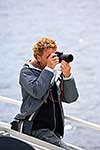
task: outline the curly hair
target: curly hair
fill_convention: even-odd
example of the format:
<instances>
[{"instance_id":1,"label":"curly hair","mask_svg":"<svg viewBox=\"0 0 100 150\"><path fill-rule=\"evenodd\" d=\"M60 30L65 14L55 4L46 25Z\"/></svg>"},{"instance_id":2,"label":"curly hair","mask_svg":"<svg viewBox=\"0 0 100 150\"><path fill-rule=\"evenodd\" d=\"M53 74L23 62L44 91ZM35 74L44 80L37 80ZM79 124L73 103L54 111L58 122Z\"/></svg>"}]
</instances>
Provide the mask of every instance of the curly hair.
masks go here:
<instances>
[{"instance_id":1,"label":"curly hair","mask_svg":"<svg viewBox=\"0 0 100 150\"><path fill-rule=\"evenodd\" d=\"M57 49L57 45L55 40L51 39L46 37L47 38L42 38L39 40L34 44L32 49L34 53L34 56L36 59L37 55L43 55L44 50L46 50L50 48Z\"/></svg>"}]
</instances>

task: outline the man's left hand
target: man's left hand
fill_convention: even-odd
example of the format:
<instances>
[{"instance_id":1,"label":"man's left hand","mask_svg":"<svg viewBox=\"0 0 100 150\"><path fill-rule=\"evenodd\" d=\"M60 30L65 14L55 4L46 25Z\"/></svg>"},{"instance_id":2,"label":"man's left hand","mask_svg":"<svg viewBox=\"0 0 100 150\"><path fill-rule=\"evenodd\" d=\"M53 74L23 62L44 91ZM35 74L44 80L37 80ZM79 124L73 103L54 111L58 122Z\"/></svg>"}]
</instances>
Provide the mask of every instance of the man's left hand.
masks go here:
<instances>
[{"instance_id":1,"label":"man's left hand","mask_svg":"<svg viewBox=\"0 0 100 150\"><path fill-rule=\"evenodd\" d=\"M63 73L64 77L68 78L71 74L71 68L70 63L65 62L67 61L62 60L61 65L61 72Z\"/></svg>"}]
</instances>

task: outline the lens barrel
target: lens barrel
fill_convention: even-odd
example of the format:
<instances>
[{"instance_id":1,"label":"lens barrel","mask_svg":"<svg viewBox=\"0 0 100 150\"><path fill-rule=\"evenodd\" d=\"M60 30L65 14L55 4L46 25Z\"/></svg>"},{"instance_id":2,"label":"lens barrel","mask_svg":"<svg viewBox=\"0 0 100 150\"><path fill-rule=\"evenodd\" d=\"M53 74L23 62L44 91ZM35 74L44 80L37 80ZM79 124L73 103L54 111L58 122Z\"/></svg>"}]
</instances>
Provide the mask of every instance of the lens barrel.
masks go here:
<instances>
[{"instance_id":1,"label":"lens barrel","mask_svg":"<svg viewBox=\"0 0 100 150\"><path fill-rule=\"evenodd\" d=\"M59 58L59 60L60 64L62 60L66 61L67 63L72 62L74 58L72 54L63 54L63 52L56 52L56 54Z\"/></svg>"}]
</instances>

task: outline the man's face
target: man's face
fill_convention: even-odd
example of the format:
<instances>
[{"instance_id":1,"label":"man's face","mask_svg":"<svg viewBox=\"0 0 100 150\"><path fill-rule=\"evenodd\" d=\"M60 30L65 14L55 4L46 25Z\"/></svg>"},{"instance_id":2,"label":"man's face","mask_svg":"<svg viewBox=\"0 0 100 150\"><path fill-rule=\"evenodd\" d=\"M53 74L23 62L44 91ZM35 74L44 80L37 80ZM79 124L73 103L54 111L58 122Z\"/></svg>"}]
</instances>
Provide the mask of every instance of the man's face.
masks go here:
<instances>
[{"instance_id":1,"label":"man's face","mask_svg":"<svg viewBox=\"0 0 100 150\"><path fill-rule=\"evenodd\" d=\"M47 60L48 58L51 54L56 52L56 49L50 48L46 50L45 50L42 56L37 55L39 56L37 58L43 68L47 65Z\"/></svg>"}]
</instances>

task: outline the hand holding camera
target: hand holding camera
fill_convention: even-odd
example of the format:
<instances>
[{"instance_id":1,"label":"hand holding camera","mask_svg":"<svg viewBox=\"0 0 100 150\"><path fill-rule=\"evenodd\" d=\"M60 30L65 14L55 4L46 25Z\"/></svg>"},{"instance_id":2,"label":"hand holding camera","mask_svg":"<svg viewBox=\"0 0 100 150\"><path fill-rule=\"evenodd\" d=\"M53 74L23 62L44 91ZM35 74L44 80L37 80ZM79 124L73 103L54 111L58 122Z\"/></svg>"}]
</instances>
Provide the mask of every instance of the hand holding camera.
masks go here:
<instances>
[{"instance_id":1,"label":"hand holding camera","mask_svg":"<svg viewBox=\"0 0 100 150\"><path fill-rule=\"evenodd\" d=\"M61 63L61 71L66 79L67 78L71 75L71 68L70 63L65 62L67 61L62 60Z\"/></svg>"},{"instance_id":2,"label":"hand holding camera","mask_svg":"<svg viewBox=\"0 0 100 150\"><path fill-rule=\"evenodd\" d=\"M47 66L53 69L54 69L55 66L59 63L61 63L61 70L63 74L65 77L69 77L71 73L71 67L69 63L70 62L74 61L73 60L73 55L71 54L64 54L61 52L55 52L57 53L52 53L48 58L47 62Z\"/></svg>"},{"instance_id":3,"label":"hand holding camera","mask_svg":"<svg viewBox=\"0 0 100 150\"><path fill-rule=\"evenodd\" d=\"M48 57L47 62L47 66L51 68L52 69L54 69L57 64L59 63L59 59L55 53L53 53Z\"/></svg>"}]
</instances>

